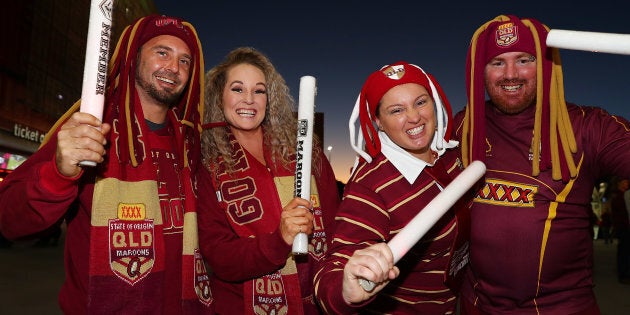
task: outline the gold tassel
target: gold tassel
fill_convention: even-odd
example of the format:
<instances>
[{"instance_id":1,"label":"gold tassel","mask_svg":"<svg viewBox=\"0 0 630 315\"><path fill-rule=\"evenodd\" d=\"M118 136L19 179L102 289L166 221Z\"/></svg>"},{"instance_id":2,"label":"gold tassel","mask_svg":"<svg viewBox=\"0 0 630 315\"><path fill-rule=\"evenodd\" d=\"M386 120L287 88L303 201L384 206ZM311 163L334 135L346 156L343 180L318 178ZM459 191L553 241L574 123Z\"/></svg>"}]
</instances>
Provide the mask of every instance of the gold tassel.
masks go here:
<instances>
[{"instance_id":1,"label":"gold tassel","mask_svg":"<svg viewBox=\"0 0 630 315\"><path fill-rule=\"evenodd\" d=\"M552 95L552 100L557 106L558 128L563 151L570 177L573 178L577 175L577 168L573 159L572 154L577 152L577 145L568 113L564 96L562 71L560 58L558 49L553 49L552 52L553 57L552 80L553 83L551 87Z\"/></svg>"},{"instance_id":2,"label":"gold tassel","mask_svg":"<svg viewBox=\"0 0 630 315\"><path fill-rule=\"evenodd\" d=\"M577 176L577 169L571 153L577 153L577 146L564 97L561 63L558 49L551 47L553 56L553 66L551 75L549 103L550 122L549 147L552 163L552 176L554 180L562 180L562 173L560 159L560 144L562 147L562 156L565 160L571 177ZM475 80L475 63L479 35L486 30L490 23L510 21L509 16L499 15L494 19L487 22L476 30L471 41L471 60L469 96L464 121L462 136L462 157L465 167L469 164L475 144L472 142L475 126L474 118L475 106L483 106L474 102ZM537 177L540 173L542 127L544 79L542 46L538 32L534 24L530 20L524 19L520 21L528 27L532 34L536 46L537 70L537 94L533 137L531 142L532 154L532 175ZM543 25L548 32L548 27Z\"/></svg>"},{"instance_id":3,"label":"gold tassel","mask_svg":"<svg viewBox=\"0 0 630 315\"><path fill-rule=\"evenodd\" d=\"M464 120L464 125L462 135L462 158L464 166L468 166L476 143L469 143L469 139L473 139L475 123L474 120L475 106L485 106L485 104L475 104L474 100L475 82L474 78L475 76L475 63L478 45L477 42L480 34L485 31L490 24L497 21L509 21L509 17L505 15L500 15L492 20L487 22L477 29L473 35L470 46L471 48L470 83L468 105L466 108L466 112Z\"/></svg>"},{"instance_id":4,"label":"gold tassel","mask_svg":"<svg viewBox=\"0 0 630 315\"><path fill-rule=\"evenodd\" d=\"M535 27L529 20L522 20L523 24L527 26L532 34L536 47L537 85L537 89L536 106L533 138L531 143L533 156L532 159L532 175L537 177L540 173L540 156L542 131L541 130L543 109L542 111L543 99L543 68L541 46L539 37Z\"/></svg>"},{"instance_id":5,"label":"gold tassel","mask_svg":"<svg viewBox=\"0 0 630 315\"><path fill-rule=\"evenodd\" d=\"M467 138L469 127L471 123L471 117L470 119L471 111L469 107L470 106L466 106L465 111L465 117L463 122L462 143L462 161L465 167L469 165L469 158L472 154L470 149L469 148L469 144Z\"/></svg>"}]
</instances>

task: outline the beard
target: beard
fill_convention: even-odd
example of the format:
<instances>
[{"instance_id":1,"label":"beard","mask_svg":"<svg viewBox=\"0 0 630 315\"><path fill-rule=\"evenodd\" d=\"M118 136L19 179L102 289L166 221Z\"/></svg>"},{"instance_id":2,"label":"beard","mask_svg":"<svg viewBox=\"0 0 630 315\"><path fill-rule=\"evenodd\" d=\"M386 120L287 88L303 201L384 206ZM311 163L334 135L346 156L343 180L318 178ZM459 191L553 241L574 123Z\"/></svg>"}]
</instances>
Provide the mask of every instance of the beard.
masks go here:
<instances>
[{"instance_id":1,"label":"beard","mask_svg":"<svg viewBox=\"0 0 630 315\"><path fill-rule=\"evenodd\" d=\"M497 109L505 114L512 115L518 114L522 112L530 106L535 104L537 95L536 86L530 82L524 81L505 80L503 81L490 83L486 81L486 91L492 102ZM511 84L523 84L523 91L518 95L509 95L502 89L501 85L509 85Z\"/></svg>"},{"instance_id":2,"label":"beard","mask_svg":"<svg viewBox=\"0 0 630 315\"><path fill-rule=\"evenodd\" d=\"M150 82L146 80L138 73L136 73L136 82L140 88L141 88L151 97L158 102L165 105L169 107L169 108L175 106L179 101L181 97L183 91L170 91L162 89L163 90L158 89L155 85ZM170 77L169 76L161 73L155 73L156 76ZM172 79L177 81L175 78Z\"/></svg>"}]
</instances>

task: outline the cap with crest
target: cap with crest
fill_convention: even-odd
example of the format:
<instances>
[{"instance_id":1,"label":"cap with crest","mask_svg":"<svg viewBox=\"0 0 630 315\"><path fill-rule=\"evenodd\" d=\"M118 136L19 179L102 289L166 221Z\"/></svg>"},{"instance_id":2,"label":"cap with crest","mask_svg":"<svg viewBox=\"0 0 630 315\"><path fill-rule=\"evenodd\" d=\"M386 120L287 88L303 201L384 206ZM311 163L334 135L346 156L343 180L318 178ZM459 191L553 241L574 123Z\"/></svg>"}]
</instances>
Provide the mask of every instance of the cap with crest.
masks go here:
<instances>
[{"instance_id":1,"label":"cap with crest","mask_svg":"<svg viewBox=\"0 0 630 315\"><path fill-rule=\"evenodd\" d=\"M187 26L184 25L184 21L180 18L161 15L150 15L136 32L140 35L136 44L140 46L153 38L162 35L169 35L177 37L184 41L191 51L196 47L196 37Z\"/></svg>"},{"instance_id":2,"label":"cap with crest","mask_svg":"<svg viewBox=\"0 0 630 315\"><path fill-rule=\"evenodd\" d=\"M487 63L498 55L509 52L526 52L536 57L537 67L537 88L535 123L531 149L533 154L532 175L537 177L541 170L552 169L552 175L555 180L567 180L577 175L577 169L572 156L577 150L574 134L569 121L564 94L560 56L557 48L547 47L546 40L549 28L535 19L527 18L521 19L512 15L500 15L478 28L472 38L468 52L466 66L466 85L468 98L462 135L462 158L465 166L474 160L485 161L485 85L484 70Z\"/></svg>"},{"instance_id":3,"label":"cap with crest","mask_svg":"<svg viewBox=\"0 0 630 315\"><path fill-rule=\"evenodd\" d=\"M374 125L377 108L384 94L392 88L396 86L408 83L415 83L425 87L434 101L436 109L437 125L438 127L433 141L434 149L443 149L450 140L452 115L452 109L442 89L433 76L427 73L418 66L403 61L399 61L390 65L386 65L369 75L361 90L349 122L351 145L360 156L369 161L380 152L380 141ZM355 142L354 124L359 119L361 131ZM366 153L362 147L363 140L365 140Z\"/></svg>"},{"instance_id":4,"label":"cap with crest","mask_svg":"<svg viewBox=\"0 0 630 315\"><path fill-rule=\"evenodd\" d=\"M140 18L124 29L121 35L110 61L108 75L108 89L105 99L113 105L108 107L110 118L116 117L120 120L121 130L121 139L128 143L121 143L119 158L123 161L129 161L131 165L136 166L141 163L146 154L141 152L142 144L138 142L137 138L128 135L139 134L138 125L133 120L133 115L140 104L136 104L135 92L136 69L139 50L146 42L155 37L162 35L169 35L177 37L186 43L191 53L192 61L188 83L179 102L174 109L177 114L178 124L186 129L185 133L192 135L187 139L197 139L201 131L201 117L203 113L203 106L204 62L202 49L195 28L189 23L179 18L154 14ZM183 139L178 139L178 144L184 153L182 157L184 165L188 165L188 159L198 153L183 147L187 145ZM196 150L197 146L192 146Z\"/></svg>"}]
</instances>

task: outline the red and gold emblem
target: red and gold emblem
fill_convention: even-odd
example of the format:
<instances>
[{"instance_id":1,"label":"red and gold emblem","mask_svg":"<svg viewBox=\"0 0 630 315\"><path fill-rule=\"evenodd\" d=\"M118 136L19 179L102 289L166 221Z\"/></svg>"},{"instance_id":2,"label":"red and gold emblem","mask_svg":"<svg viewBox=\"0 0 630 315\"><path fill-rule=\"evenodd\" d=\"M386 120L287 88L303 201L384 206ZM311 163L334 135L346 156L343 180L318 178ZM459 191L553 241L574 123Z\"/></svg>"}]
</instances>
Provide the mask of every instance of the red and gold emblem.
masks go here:
<instances>
[{"instance_id":1,"label":"red and gold emblem","mask_svg":"<svg viewBox=\"0 0 630 315\"><path fill-rule=\"evenodd\" d=\"M199 299L203 304L207 306L211 304L213 300L213 297L210 289L208 272L207 272L204 261L200 253L198 248L194 250L195 280L195 291Z\"/></svg>"},{"instance_id":2,"label":"red and gold emblem","mask_svg":"<svg viewBox=\"0 0 630 315\"><path fill-rule=\"evenodd\" d=\"M133 285L148 275L154 264L155 259L154 242L154 220L146 218L146 208L144 204L137 204L119 203L117 211L117 218L109 220L109 237L110 265L113 272L119 277L131 285Z\"/></svg>"},{"instance_id":3,"label":"red and gold emblem","mask_svg":"<svg viewBox=\"0 0 630 315\"><path fill-rule=\"evenodd\" d=\"M496 44L501 47L507 47L517 42L518 40L518 27L511 22L509 22L498 26L495 36Z\"/></svg>"},{"instance_id":4,"label":"red and gold emblem","mask_svg":"<svg viewBox=\"0 0 630 315\"><path fill-rule=\"evenodd\" d=\"M392 65L394 66L389 66L380 71L384 74L384 75L390 79L397 80L401 79L405 74L405 69L404 65Z\"/></svg>"}]
</instances>

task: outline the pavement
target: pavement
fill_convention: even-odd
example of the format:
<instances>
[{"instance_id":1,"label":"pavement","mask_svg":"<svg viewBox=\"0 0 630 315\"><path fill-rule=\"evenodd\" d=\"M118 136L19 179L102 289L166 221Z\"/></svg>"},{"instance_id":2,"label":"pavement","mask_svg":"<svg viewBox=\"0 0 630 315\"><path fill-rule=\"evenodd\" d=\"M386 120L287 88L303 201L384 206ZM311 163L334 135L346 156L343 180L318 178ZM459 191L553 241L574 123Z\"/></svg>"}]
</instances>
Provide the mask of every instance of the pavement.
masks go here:
<instances>
[{"instance_id":1,"label":"pavement","mask_svg":"<svg viewBox=\"0 0 630 315\"><path fill-rule=\"evenodd\" d=\"M594 289L602 315L613 315L630 314L630 285L626 284L620 284L617 279L616 266L617 240L612 244L605 244L603 239L594 240L594 279L595 287Z\"/></svg>"},{"instance_id":2,"label":"pavement","mask_svg":"<svg viewBox=\"0 0 630 315\"><path fill-rule=\"evenodd\" d=\"M64 279L63 260L63 239L66 234L62 234L59 245L48 247L34 247L34 242L15 242L11 248L0 248L0 315L29 315L34 314L53 315L62 314L58 307L57 298L58 291ZM619 284L616 277L616 242L612 244L607 244L602 240L594 240L594 271L595 293L603 315L630 314L630 285Z\"/></svg>"}]
</instances>

